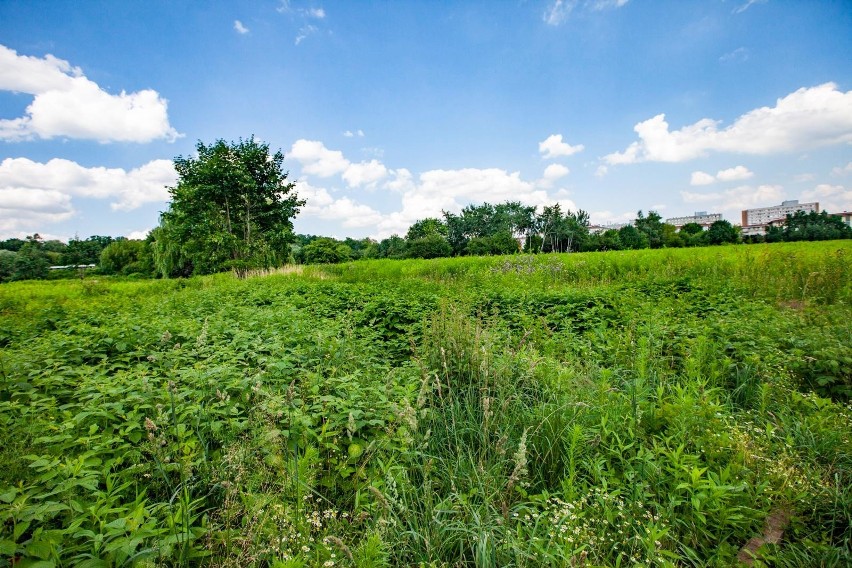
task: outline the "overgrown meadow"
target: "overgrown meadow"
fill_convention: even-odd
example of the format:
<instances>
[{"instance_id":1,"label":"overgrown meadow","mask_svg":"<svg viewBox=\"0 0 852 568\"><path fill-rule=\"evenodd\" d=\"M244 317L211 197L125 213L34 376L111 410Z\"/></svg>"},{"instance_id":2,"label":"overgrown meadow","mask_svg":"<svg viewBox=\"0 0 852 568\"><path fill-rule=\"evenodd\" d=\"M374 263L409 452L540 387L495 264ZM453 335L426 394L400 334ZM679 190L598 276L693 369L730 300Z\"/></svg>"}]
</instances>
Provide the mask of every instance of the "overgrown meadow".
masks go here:
<instances>
[{"instance_id":1,"label":"overgrown meadow","mask_svg":"<svg viewBox=\"0 0 852 568\"><path fill-rule=\"evenodd\" d=\"M368 261L235 279L229 274L184 280L24 282L0 285L0 566L430 566L736 566L744 548L770 566L849 566L852 553L852 242L832 241L736 247L406 261Z\"/></svg>"}]
</instances>

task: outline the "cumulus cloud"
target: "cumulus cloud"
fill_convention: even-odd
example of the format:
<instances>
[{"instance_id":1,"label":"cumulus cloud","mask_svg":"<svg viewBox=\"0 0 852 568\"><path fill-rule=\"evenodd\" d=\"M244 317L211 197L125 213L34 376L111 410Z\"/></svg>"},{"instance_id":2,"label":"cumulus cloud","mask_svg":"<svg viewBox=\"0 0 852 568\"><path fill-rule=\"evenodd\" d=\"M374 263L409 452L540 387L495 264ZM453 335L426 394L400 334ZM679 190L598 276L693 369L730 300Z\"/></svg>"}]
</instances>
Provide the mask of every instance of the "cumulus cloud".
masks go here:
<instances>
[{"instance_id":1,"label":"cumulus cloud","mask_svg":"<svg viewBox=\"0 0 852 568\"><path fill-rule=\"evenodd\" d=\"M296 182L296 191L301 198L306 200L306 204L301 211L301 215L305 217L313 217L325 220L340 221L344 227L356 228L376 226L382 219L381 213L366 205L357 203L348 197L336 199L324 188L313 186L305 180L300 180Z\"/></svg>"},{"instance_id":2,"label":"cumulus cloud","mask_svg":"<svg viewBox=\"0 0 852 568\"><path fill-rule=\"evenodd\" d=\"M570 169L560 164L551 164L546 167L544 171L543 178L549 180L555 180L566 176L570 173Z\"/></svg>"},{"instance_id":3,"label":"cumulus cloud","mask_svg":"<svg viewBox=\"0 0 852 568\"><path fill-rule=\"evenodd\" d=\"M570 173L570 169L560 164L549 164L545 169L541 178L538 183L538 185L544 188L549 188L553 186L556 181L566 176Z\"/></svg>"},{"instance_id":4,"label":"cumulus cloud","mask_svg":"<svg viewBox=\"0 0 852 568\"><path fill-rule=\"evenodd\" d=\"M563 136L560 134L554 134L539 143L539 151L544 159L551 159L570 156L583 150L584 146L581 144L573 146L563 141Z\"/></svg>"},{"instance_id":5,"label":"cumulus cloud","mask_svg":"<svg viewBox=\"0 0 852 568\"><path fill-rule=\"evenodd\" d=\"M343 173L342 176L350 187L374 186L376 182L384 178L388 175L388 171L386 167L377 160L374 159L368 162L354 163L349 165Z\"/></svg>"},{"instance_id":6,"label":"cumulus cloud","mask_svg":"<svg viewBox=\"0 0 852 568\"><path fill-rule=\"evenodd\" d=\"M754 174L749 169L741 165L730 169L721 170L716 174L716 178L720 181L737 181L751 178Z\"/></svg>"},{"instance_id":7,"label":"cumulus cloud","mask_svg":"<svg viewBox=\"0 0 852 568\"><path fill-rule=\"evenodd\" d=\"M343 134L344 137L351 138L355 137L355 136L363 138L365 135L363 131L364 130L359 129L358 130L354 132L349 130L346 130Z\"/></svg>"},{"instance_id":8,"label":"cumulus cloud","mask_svg":"<svg viewBox=\"0 0 852 568\"><path fill-rule=\"evenodd\" d=\"M169 123L166 101L156 91L149 89L131 93L110 94L85 77L79 67L71 67L69 62L48 55L43 58L20 55L15 51L0 44L0 90L29 94L35 96L22 117L0 120L0 140L17 141L37 138L48 139L59 137L96 140L102 142L147 142L157 139L174 140L181 136Z\"/></svg>"},{"instance_id":9,"label":"cumulus cloud","mask_svg":"<svg viewBox=\"0 0 852 568\"><path fill-rule=\"evenodd\" d=\"M376 159L366 162L352 163L339 151L330 150L320 141L297 140L285 157L301 162L303 175L329 178L336 175L351 188L381 189L392 193L399 202L394 211L381 213L369 206L357 202L354 196L336 197L326 189L315 186L307 179L301 178L297 185L299 195L308 201L302 212L302 216L341 221L344 227L370 227L374 229L373 237L384 238L392 234L404 234L411 224L426 217L440 217L443 211L457 213L468 204L485 202L498 203L510 200L538 206L559 203L566 209L577 209L576 205L563 190L550 196L547 191L555 181L569 174L568 168L559 164L548 164L541 179L529 180L522 178L520 172L511 172L497 168L435 169L416 174L405 168L389 169Z\"/></svg>"},{"instance_id":10,"label":"cumulus cloud","mask_svg":"<svg viewBox=\"0 0 852 568\"><path fill-rule=\"evenodd\" d=\"M610 165L635 163L647 161L666 162L683 162L715 152L766 155L852 142L852 91L841 92L833 82L810 88L802 88L778 100L774 107L762 107L741 115L730 127L719 129L719 121L706 118L675 131L671 131L663 113L637 124L634 128L640 139L623 151L610 154L602 158Z\"/></svg>"},{"instance_id":11,"label":"cumulus cloud","mask_svg":"<svg viewBox=\"0 0 852 568\"><path fill-rule=\"evenodd\" d=\"M815 187L811 190L804 191L801 195L802 201L806 202L819 201L821 210L835 213L848 211L852 211L852 188L848 188L840 185L820 184Z\"/></svg>"},{"instance_id":12,"label":"cumulus cloud","mask_svg":"<svg viewBox=\"0 0 852 568\"><path fill-rule=\"evenodd\" d=\"M293 144L289 152L285 153L285 158L295 160L301 163L302 173L322 177L329 177L340 174L350 187L371 186L388 175L388 170L382 163L375 159L368 162L353 163L344 157L341 151L327 149L322 142L300 139Z\"/></svg>"},{"instance_id":13,"label":"cumulus cloud","mask_svg":"<svg viewBox=\"0 0 852 568\"><path fill-rule=\"evenodd\" d=\"M713 184L716 180L714 176L705 172L701 171L696 171L691 174L691 178L690 185L697 186Z\"/></svg>"},{"instance_id":14,"label":"cumulus cloud","mask_svg":"<svg viewBox=\"0 0 852 568\"><path fill-rule=\"evenodd\" d=\"M171 160L154 160L138 168L130 170L99 167L87 168L69 160L53 159L45 163L36 162L26 158L7 158L0 163L0 191L4 194L3 202L25 205L24 196L29 196L28 210L39 211L49 202L56 208L52 212L72 213L71 200L73 196L100 199L110 199L112 210L132 210L146 203L168 201L169 195L166 186L175 184L178 179Z\"/></svg>"},{"instance_id":15,"label":"cumulus cloud","mask_svg":"<svg viewBox=\"0 0 852 568\"><path fill-rule=\"evenodd\" d=\"M349 162L340 151L328 150L321 141L315 141L300 139L292 144L290 151L285 154L285 158L297 161L301 163L303 173L323 177L329 177L343 172L349 166Z\"/></svg>"},{"instance_id":16,"label":"cumulus cloud","mask_svg":"<svg viewBox=\"0 0 852 568\"><path fill-rule=\"evenodd\" d=\"M743 185L728 190L708 193L702 193L686 191L681 191L682 200L686 203L698 204L715 212L721 212L728 219L738 223L740 219L740 212L745 209L770 206L780 203L784 198L783 188L779 185L761 185L757 187L747 185Z\"/></svg>"},{"instance_id":17,"label":"cumulus cloud","mask_svg":"<svg viewBox=\"0 0 852 568\"><path fill-rule=\"evenodd\" d=\"M718 171L715 176L701 171L697 171L692 173L690 184L694 186L704 185L708 185L718 181L726 182L743 180L751 178L754 174L747 168L742 165Z\"/></svg>"},{"instance_id":18,"label":"cumulus cloud","mask_svg":"<svg viewBox=\"0 0 852 568\"><path fill-rule=\"evenodd\" d=\"M850 162L845 165L847 166L839 167L839 166L832 169L831 174L834 176L844 176L852 173L852 162Z\"/></svg>"},{"instance_id":19,"label":"cumulus cloud","mask_svg":"<svg viewBox=\"0 0 852 568\"><path fill-rule=\"evenodd\" d=\"M406 170L400 176L400 170L396 170L396 179L404 189L400 210L385 216L379 224L376 237L383 238L392 234L403 234L414 221L427 217L440 217L443 211L458 213L466 204L487 202L494 203L515 200L531 205L544 205L556 202L534 182L523 180L518 172L509 172L496 168L479 169L475 168L453 170L436 169L421 173L416 179ZM576 205L568 199L560 200L564 207L576 209Z\"/></svg>"},{"instance_id":20,"label":"cumulus cloud","mask_svg":"<svg viewBox=\"0 0 852 568\"><path fill-rule=\"evenodd\" d=\"M249 33L250 30L246 27L244 25L240 20L235 20L234 23L234 27L235 31L242 35L245 34Z\"/></svg>"}]
</instances>

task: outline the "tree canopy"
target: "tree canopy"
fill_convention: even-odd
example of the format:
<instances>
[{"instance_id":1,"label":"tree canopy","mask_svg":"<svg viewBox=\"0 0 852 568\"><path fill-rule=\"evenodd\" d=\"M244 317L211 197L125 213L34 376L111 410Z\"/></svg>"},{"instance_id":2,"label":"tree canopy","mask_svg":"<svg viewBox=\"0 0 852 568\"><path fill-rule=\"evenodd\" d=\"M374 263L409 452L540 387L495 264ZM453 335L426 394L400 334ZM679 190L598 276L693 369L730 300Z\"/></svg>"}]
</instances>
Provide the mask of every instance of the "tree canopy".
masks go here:
<instances>
[{"instance_id":1,"label":"tree canopy","mask_svg":"<svg viewBox=\"0 0 852 568\"><path fill-rule=\"evenodd\" d=\"M172 200L168 211L162 214L160 226L154 231L154 258L159 272L164 276L212 273L233 268L239 270L274 266L283 263L289 255L289 244L293 239L292 220L304 202L298 198L282 167L284 156L280 151L270 155L268 144L260 143L253 138L228 143L221 139L209 145L199 141L196 147L197 157L175 157L174 164L179 177L178 185L169 189Z\"/></svg>"}]
</instances>

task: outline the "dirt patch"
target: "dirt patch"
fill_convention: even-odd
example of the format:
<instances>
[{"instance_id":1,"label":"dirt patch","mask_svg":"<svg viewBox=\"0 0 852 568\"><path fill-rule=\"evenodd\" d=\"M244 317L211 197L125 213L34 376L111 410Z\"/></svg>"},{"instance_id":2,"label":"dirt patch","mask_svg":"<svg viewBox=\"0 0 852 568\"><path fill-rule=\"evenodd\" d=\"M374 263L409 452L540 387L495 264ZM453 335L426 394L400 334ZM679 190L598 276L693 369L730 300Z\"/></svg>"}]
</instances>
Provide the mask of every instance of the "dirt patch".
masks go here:
<instances>
[{"instance_id":1,"label":"dirt patch","mask_svg":"<svg viewBox=\"0 0 852 568\"><path fill-rule=\"evenodd\" d=\"M765 544L777 544L782 539L784 529L789 525L792 514L788 507L778 507L770 512L765 521L764 528L761 535L753 537L746 544L739 552L737 557L738 561L749 566L753 564L755 559L759 557L758 550Z\"/></svg>"}]
</instances>

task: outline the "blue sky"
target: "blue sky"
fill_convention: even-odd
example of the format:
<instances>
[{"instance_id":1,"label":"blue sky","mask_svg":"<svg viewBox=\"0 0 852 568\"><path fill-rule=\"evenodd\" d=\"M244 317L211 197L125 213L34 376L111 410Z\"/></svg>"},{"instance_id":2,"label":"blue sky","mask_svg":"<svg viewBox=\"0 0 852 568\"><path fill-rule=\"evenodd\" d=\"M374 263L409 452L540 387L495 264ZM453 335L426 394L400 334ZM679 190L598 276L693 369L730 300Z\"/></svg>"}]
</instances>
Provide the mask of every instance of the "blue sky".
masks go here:
<instances>
[{"instance_id":1,"label":"blue sky","mask_svg":"<svg viewBox=\"0 0 852 568\"><path fill-rule=\"evenodd\" d=\"M156 225L175 180L172 158L193 153L196 142L255 136L287 154L286 166L307 204L295 221L296 232L357 237L403 234L413 221L475 203L511 200L585 209L596 223L620 222L652 208L668 218L707 209L738 223L740 209L778 204L783 199L818 200L828 211L852 210L852 2L756 0L573 0L458 2L265 1L235 2L4 0L0 5L0 239L35 233L57 238L103 234L139 237Z\"/></svg>"}]
</instances>

